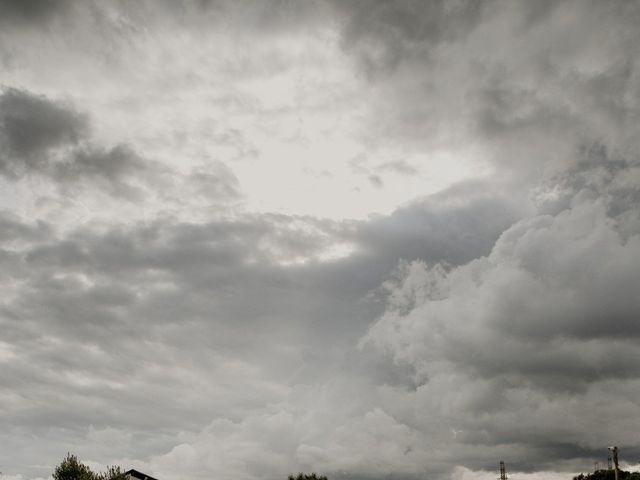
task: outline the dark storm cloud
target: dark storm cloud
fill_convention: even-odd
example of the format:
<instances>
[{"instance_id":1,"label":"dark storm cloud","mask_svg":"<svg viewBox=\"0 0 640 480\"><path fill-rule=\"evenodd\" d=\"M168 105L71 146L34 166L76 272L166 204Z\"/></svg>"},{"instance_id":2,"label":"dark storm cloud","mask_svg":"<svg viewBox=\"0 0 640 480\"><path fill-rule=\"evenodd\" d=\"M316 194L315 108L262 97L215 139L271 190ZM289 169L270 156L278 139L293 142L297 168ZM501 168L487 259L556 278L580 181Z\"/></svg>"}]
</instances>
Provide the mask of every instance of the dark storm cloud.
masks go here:
<instances>
[{"instance_id":1,"label":"dark storm cloud","mask_svg":"<svg viewBox=\"0 0 640 480\"><path fill-rule=\"evenodd\" d=\"M636 393L640 380L640 351L637 346L639 304L635 290L640 283L640 236L638 202L618 201L620 187L628 199L637 188L637 164L608 158L601 149L587 150L583 161L547 189L563 200L553 214L544 213L520 220L501 234L488 255L452 269L415 263L403 265L397 278L384 286L388 289L387 311L369 333L365 344L375 345L394 357L397 363L411 365L422 379L414 393L416 400L433 395L444 403L451 394L442 384L464 384L452 409L434 411L461 432L456 440L474 448L456 447L459 460L475 469L484 468L480 458L476 459L471 450L481 444L490 449L508 451L514 468L529 470L540 461L553 468L554 462L589 457L605 439L633 446L635 426L622 421L638 414L637 403L626 404ZM610 425L602 431L591 418L606 418ZM565 447L548 450L550 437ZM608 390L613 383L620 389L615 394ZM528 446L518 453L517 445Z\"/></svg>"},{"instance_id":2,"label":"dark storm cloud","mask_svg":"<svg viewBox=\"0 0 640 480\"><path fill-rule=\"evenodd\" d=\"M428 58L430 50L442 42L452 41L458 37L467 34L479 18L484 7L484 3L471 1L453 2L440 1L424 2L411 0L393 1L355 1L332 3L338 11L347 18L342 33L342 41L344 48L357 54L366 72L370 75L383 74L393 70L408 57Z\"/></svg>"},{"instance_id":3,"label":"dark storm cloud","mask_svg":"<svg viewBox=\"0 0 640 480\"><path fill-rule=\"evenodd\" d=\"M118 145L112 148L99 147L88 140L89 127L87 118L75 111L73 107L25 91L9 88L0 97L0 174L10 179L19 179L25 176L36 174L45 176L62 185L66 184L77 183L83 180L96 181L105 185L114 193L123 193L128 196L135 195L136 190L122 180L126 177L134 174L141 175L146 169L146 164L133 150L125 145Z\"/></svg>"},{"instance_id":4,"label":"dark storm cloud","mask_svg":"<svg viewBox=\"0 0 640 480\"><path fill-rule=\"evenodd\" d=\"M518 216L518 206L509 200L488 192L493 187L480 182L470 182L457 185L443 192L411 203L398 209L388 216L375 217L363 223L358 231L358 239L363 248L372 250L376 256L388 256L393 263L400 259L410 260L421 259L428 261L441 261L454 265L461 264L488 253L501 232L507 228Z\"/></svg>"},{"instance_id":5,"label":"dark storm cloud","mask_svg":"<svg viewBox=\"0 0 640 480\"><path fill-rule=\"evenodd\" d=\"M527 183L552 169L561 172L581 158L579 152L585 143L599 142L627 156L638 150L637 125L640 104L637 55L638 31L635 27L640 11L634 1L607 5L597 2L584 3L568 0L557 2L364 2L341 2L337 8L343 8L348 19L342 31L342 41L379 95L371 104L371 123L369 127L372 142L392 141L419 152L444 145L459 146L472 142L487 148L487 159L497 164L503 174L523 177Z\"/></svg>"},{"instance_id":6,"label":"dark storm cloud","mask_svg":"<svg viewBox=\"0 0 640 480\"><path fill-rule=\"evenodd\" d=\"M494 159L503 164L511 164L523 169L534 163L533 155L550 155L534 146L542 140L554 146L554 162L556 166L584 160L581 152L586 144L596 143L612 151L618 151L623 155L630 155L638 147L633 137L634 123L640 111L638 107L638 82L633 74L635 62L624 57L611 60L609 65L593 72L585 73L573 69L559 60L540 56L531 60L539 63L531 79L523 78L512 78L499 68L476 85L469 94L473 108L471 114L473 128L477 128L486 141L502 146L502 152ZM531 80L538 78L546 82L554 81L555 88L550 90L538 88ZM572 89L570 95L562 96L553 90L562 86ZM609 46L613 49L627 49L627 54L632 54L629 45ZM527 145L529 150L523 149L522 145ZM544 157L538 161L549 161Z\"/></svg>"},{"instance_id":7,"label":"dark storm cloud","mask_svg":"<svg viewBox=\"0 0 640 480\"><path fill-rule=\"evenodd\" d=\"M581 469L608 444L620 444L629 455L636 454L640 361L637 287L640 283L638 125L638 4L567 1L551 2L271 2L258 5L230 2L96 3L81 12L90 22L91 53L117 68L121 46L135 50L142 33L179 39L219 27L252 45L291 31L319 33L309 26L327 27L354 61L369 94L363 142L425 152L450 149L452 159L467 145L490 164L489 180L461 183L439 194L412 201L388 215L341 222L302 216L240 213L219 209L242 198L241 185L229 167L216 163L170 173L124 144L101 146L91 140L87 118L67 104L20 90L6 88L0 99L0 172L6 179L45 178L65 194L84 183L114 197L134 198L138 182L166 197L180 197L189 215L193 198L215 206L196 221L168 208L128 225L115 208L108 220L56 226L40 217L30 221L11 213L0 214L0 315L1 443L11 447L0 454L22 456L26 465L35 449L54 461L70 447L97 459L125 458L157 469L159 479L201 473L217 478L278 476L292 468L319 468L337 478L400 478L449 477L454 465L491 469L500 457L516 470ZM51 21L65 2L0 2L0 14L17 24L46 25L46 40L60 34ZM384 189L387 174L415 174L424 170L398 161L367 167L365 154L351 166ZM238 149L238 158L260 159L259 146L243 149L241 121L212 139ZM334 260L322 256L342 243L354 250ZM167 188L163 174L179 180L179 195ZM34 438L45 438L49 446L33 447ZM360 350L353 348L371 323ZM161 62L162 72L172 73L172 64ZM234 76L246 67L231 64Z\"/></svg>"},{"instance_id":8,"label":"dark storm cloud","mask_svg":"<svg viewBox=\"0 0 640 480\"><path fill-rule=\"evenodd\" d=\"M53 149L77 144L85 136L87 128L86 119L66 105L50 101L44 97L33 95L25 91L11 88L4 91L0 97L0 139L1 155L0 172L7 176L19 177L26 172L47 168L48 156Z\"/></svg>"},{"instance_id":9,"label":"dark storm cloud","mask_svg":"<svg viewBox=\"0 0 640 480\"><path fill-rule=\"evenodd\" d=\"M72 161L58 164L53 173L54 178L62 182L73 181L85 177L104 178L111 182L115 182L124 176L132 174L141 174L145 168L144 162L131 148L124 145L119 145L110 149L80 149L74 152Z\"/></svg>"},{"instance_id":10,"label":"dark storm cloud","mask_svg":"<svg viewBox=\"0 0 640 480\"><path fill-rule=\"evenodd\" d=\"M0 23L4 23L10 25L22 24L33 25L40 25L44 23L57 15L65 12L68 7L70 2L67 0L0 0Z\"/></svg>"},{"instance_id":11,"label":"dark storm cloud","mask_svg":"<svg viewBox=\"0 0 640 480\"><path fill-rule=\"evenodd\" d=\"M168 358L191 356L205 368L211 365L210 351L257 360L267 351L278 359L281 342L295 342L291 352L305 352L304 375L307 382L341 362L341 354L327 364L326 350L341 352L347 344L354 344L370 317L358 313L359 304L401 257L429 256L434 260L444 254L451 265L484 252L488 238L500 234L483 223L474 245L470 237L460 240L457 229L442 232L446 225L456 226L455 217L480 216L482 208L471 213L459 206L450 212L451 222L443 222L444 215L414 206L397 213L397 217L379 218L371 225L272 214L192 224L165 219L142 225L109 229L100 233L83 228L60 237L44 224L37 228L47 233L35 237L30 226L13 219L13 239L22 236L23 248L2 262L6 278L21 282L18 289L7 285L3 311L4 336L30 358L3 371L6 386L29 379L44 390L32 393L35 397L70 387L72 398L96 398L95 408L83 400L68 421L58 413L59 404L52 400L49 408L35 413L27 409L21 421L34 425L51 423L74 428L90 421L97 425L133 425L144 430L164 416L172 419L176 406L163 405L165 389L180 388L180 376L165 378L162 388L147 379L147 362L165 363ZM283 265L279 262L311 257L337 241L356 242L357 253L342 260ZM190 398L190 414L175 415L180 425L195 427L217 407L198 394ZM403 368L366 366L360 361L361 372L373 368L383 383L414 385L410 378L391 380L392 371L401 372ZM142 382L140 390L120 394L107 386L123 377ZM130 407L98 414L106 402L125 397ZM153 391L155 416L140 418L139 411ZM94 377L96 388L69 384L74 375ZM50 378L41 366L67 373ZM271 347L266 342L276 331L282 340ZM73 358L66 355L68 341L77 345ZM406 227L420 223L425 229L411 230ZM438 246L446 238L450 251ZM384 222L401 222L392 229ZM500 230L505 218L493 226ZM424 247L434 241L434 251ZM189 353L178 353L189 344ZM429 224L430 217L443 224ZM395 250L389 250L390 243L397 243ZM255 401L264 401L264 392Z\"/></svg>"},{"instance_id":12,"label":"dark storm cloud","mask_svg":"<svg viewBox=\"0 0 640 480\"><path fill-rule=\"evenodd\" d=\"M110 426L151 432L161 425L170 431L195 429L221 413L231 416L279 398L277 389L270 387L267 378L257 378L242 371L242 361L268 361L263 357L278 357L281 343L269 344L274 332L298 345L292 352L305 348L302 319L319 322L325 315L347 317L348 303L339 299L328 309L323 298L331 293L307 289L304 275L264 262L275 252L309 252L317 243L316 235L303 242L295 229L288 234L287 218L278 217L269 222L257 218L253 221L212 223L205 226L164 223L101 235L86 231L77 233L66 239L46 238L20 254L20 262L3 262L3 272L12 271L5 289L2 313L3 340L12 343L22 361L13 361L1 373L5 388L18 390L35 401L15 403L9 398L4 398L2 422L6 429L17 424L42 433L51 427L82 430L88 423L100 428ZM205 383L195 392L191 387L196 378ZM122 382L136 387L122 390ZM186 392L175 398L175 388ZM21 288L11 288L12 282L20 282ZM73 344L73 355L69 355L69 341ZM205 382L212 377L224 382ZM233 403L235 414L226 407Z\"/></svg>"}]
</instances>

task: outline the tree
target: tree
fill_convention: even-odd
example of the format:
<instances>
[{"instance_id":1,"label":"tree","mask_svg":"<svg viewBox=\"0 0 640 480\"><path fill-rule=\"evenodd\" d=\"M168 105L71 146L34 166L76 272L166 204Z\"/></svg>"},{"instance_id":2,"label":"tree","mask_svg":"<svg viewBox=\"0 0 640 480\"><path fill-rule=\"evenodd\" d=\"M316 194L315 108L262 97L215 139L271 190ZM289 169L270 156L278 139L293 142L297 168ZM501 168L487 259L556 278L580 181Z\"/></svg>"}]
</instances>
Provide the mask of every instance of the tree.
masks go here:
<instances>
[{"instance_id":1,"label":"tree","mask_svg":"<svg viewBox=\"0 0 640 480\"><path fill-rule=\"evenodd\" d=\"M299 472L297 476L290 475L288 476L288 480L328 480L326 476L319 476L314 472L309 475L301 473L300 474Z\"/></svg>"},{"instance_id":2,"label":"tree","mask_svg":"<svg viewBox=\"0 0 640 480\"><path fill-rule=\"evenodd\" d=\"M87 466L79 461L75 455L68 453L63 460L55 469L52 475L53 480L128 480L128 478L119 466L109 466L106 471L95 473Z\"/></svg>"},{"instance_id":3,"label":"tree","mask_svg":"<svg viewBox=\"0 0 640 480\"><path fill-rule=\"evenodd\" d=\"M615 476L614 470L602 469L588 474L580 474L574 477L573 476L573 480L614 480ZM640 480L640 472L631 472L623 470L619 470L619 480Z\"/></svg>"},{"instance_id":4,"label":"tree","mask_svg":"<svg viewBox=\"0 0 640 480\"><path fill-rule=\"evenodd\" d=\"M53 475L52 473L53 480L96 480L96 476L89 467L78 461L77 457L67 452L67 455L60 464L55 469Z\"/></svg>"},{"instance_id":5,"label":"tree","mask_svg":"<svg viewBox=\"0 0 640 480\"><path fill-rule=\"evenodd\" d=\"M128 480L128 478L123 471L120 466L109 466L106 471L98 474L96 480Z\"/></svg>"}]
</instances>

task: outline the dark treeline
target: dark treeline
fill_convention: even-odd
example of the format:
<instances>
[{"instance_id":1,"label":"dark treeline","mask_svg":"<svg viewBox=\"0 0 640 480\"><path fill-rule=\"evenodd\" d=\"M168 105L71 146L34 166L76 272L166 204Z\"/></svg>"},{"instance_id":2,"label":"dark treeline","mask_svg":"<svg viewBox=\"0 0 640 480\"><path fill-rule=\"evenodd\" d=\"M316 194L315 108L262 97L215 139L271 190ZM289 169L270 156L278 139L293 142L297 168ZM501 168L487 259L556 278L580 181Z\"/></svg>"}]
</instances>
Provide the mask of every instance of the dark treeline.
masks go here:
<instances>
[{"instance_id":1,"label":"dark treeline","mask_svg":"<svg viewBox=\"0 0 640 480\"><path fill-rule=\"evenodd\" d=\"M291 475L288 476L288 480L327 480L327 476L318 475L315 473L308 474L298 473L297 476Z\"/></svg>"},{"instance_id":2,"label":"dark treeline","mask_svg":"<svg viewBox=\"0 0 640 480\"><path fill-rule=\"evenodd\" d=\"M109 466L105 472L94 472L86 465L80 462L76 456L68 453L61 463L56 467L52 475L53 480L129 480L120 466ZM580 474L573 477L573 480L615 480L615 471L604 469L587 474ZM289 475L287 480L328 480L327 476L321 475L314 473L309 474L299 473L296 475ZM619 472L619 480L640 480L640 472L632 472L621 470Z\"/></svg>"},{"instance_id":3,"label":"dark treeline","mask_svg":"<svg viewBox=\"0 0 640 480\"><path fill-rule=\"evenodd\" d=\"M59 465L55 469L52 475L53 480L127 480L127 477L119 466L113 466L107 467L107 470L103 472L94 472L86 465L80 462L75 455L67 453L67 455Z\"/></svg>"},{"instance_id":4,"label":"dark treeline","mask_svg":"<svg viewBox=\"0 0 640 480\"><path fill-rule=\"evenodd\" d=\"M86 465L79 461L75 455L68 453L62 461L55 469L52 475L53 480L128 480L127 476L120 466L113 466L107 467L107 470L103 472L94 472ZM287 480L328 480L326 476L318 475L314 473L309 474L299 473L296 475L289 475Z\"/></svg>"},{"instance_id":5,"label":"dark treeline","mask_svg":"<svg viewBox=\"0 0 640 480\"><path fill-rule=\"evenodd\" d=\"M598 470L592 473L586 474L580 474L574 477L573 476L573 480L615 480L615 474L614 470L602 469L604 470ZM619 472L619 480L640 480L640 472L632 472L621 470Z\"/></svg>"}]
</instances>

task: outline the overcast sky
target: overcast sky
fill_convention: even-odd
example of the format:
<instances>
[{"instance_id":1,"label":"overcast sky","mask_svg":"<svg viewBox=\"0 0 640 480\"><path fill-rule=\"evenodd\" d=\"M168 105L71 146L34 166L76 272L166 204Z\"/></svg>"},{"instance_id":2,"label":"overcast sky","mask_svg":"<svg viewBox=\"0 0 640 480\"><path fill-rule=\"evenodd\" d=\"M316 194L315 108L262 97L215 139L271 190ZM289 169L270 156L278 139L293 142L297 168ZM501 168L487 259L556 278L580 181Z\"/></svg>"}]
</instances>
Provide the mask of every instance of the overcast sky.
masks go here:
<instances>
[{"instance_id":1,"label":"overcast sky","mask_svg":"<svg viewBox=\"0 0 640 480\"><path fill-rule=\"evenodd\" d=\"M111 463L137 469L163 480L284 480L289 473L317 471L335 480L493 480L503 459L513 480L567 479L606 461L607 445L618 445L624 467L638 468L640 451L640 1L291 0L235 1L0 0L0 468L4 480L46 479L68 451L98 470Z\"/></svg>"}]
</instances>

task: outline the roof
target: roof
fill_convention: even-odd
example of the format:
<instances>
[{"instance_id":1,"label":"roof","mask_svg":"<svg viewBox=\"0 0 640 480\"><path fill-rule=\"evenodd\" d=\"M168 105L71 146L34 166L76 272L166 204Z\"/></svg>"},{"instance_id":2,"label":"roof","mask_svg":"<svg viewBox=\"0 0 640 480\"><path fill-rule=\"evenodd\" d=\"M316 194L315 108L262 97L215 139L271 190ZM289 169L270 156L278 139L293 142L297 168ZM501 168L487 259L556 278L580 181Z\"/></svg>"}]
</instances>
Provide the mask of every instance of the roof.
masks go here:
<instances>
[{"instance_id":1,"label":"roof","mask_svg":"<svg viewBox=\"0 0 640 480\"><path fill-rule=\"evenodd\" d=\"M126 470L125 475L141 480L157 480L157 479L151 476L138 471L134 469L131 469L127 471Z\"/></svg>"}]
</instances>

